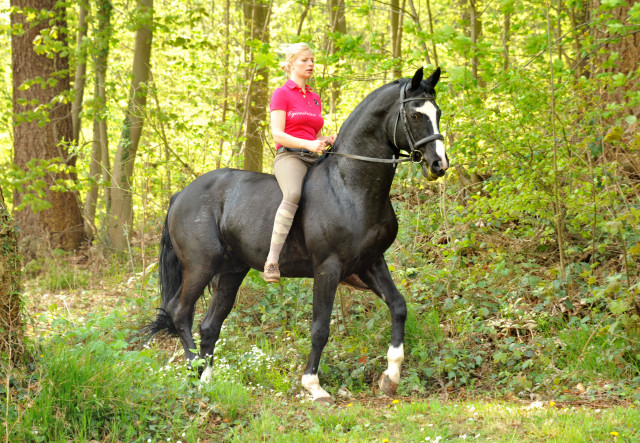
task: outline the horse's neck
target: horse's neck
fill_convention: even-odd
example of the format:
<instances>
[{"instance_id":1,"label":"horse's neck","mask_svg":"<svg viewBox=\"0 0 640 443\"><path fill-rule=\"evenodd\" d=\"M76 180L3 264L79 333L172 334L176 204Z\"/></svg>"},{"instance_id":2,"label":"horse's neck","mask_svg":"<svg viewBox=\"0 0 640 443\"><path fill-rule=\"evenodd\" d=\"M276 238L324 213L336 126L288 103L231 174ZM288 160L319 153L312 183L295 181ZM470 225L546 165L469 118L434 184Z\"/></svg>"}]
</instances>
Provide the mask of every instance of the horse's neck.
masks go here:
<instances>
[{"instance_id":1,"label":"horse's neck","mask_svg":"<svg viewBox=\"0 0 640 443\"><path fill-rule=\"evenodd\" d=\"M335 152L379 159L391 159L394 155L394 149L388 132L389 120L396 114L384 103L390 101L381 93L379 98L360 105L354 110L341 129L340 136ZM388 195L395 172L394 165L387 163L379 163L356 159L340 157L336 159L337 168L346 185L354 186L358 188L365 188L372 193Z\"/></svg>"}]
</instances>

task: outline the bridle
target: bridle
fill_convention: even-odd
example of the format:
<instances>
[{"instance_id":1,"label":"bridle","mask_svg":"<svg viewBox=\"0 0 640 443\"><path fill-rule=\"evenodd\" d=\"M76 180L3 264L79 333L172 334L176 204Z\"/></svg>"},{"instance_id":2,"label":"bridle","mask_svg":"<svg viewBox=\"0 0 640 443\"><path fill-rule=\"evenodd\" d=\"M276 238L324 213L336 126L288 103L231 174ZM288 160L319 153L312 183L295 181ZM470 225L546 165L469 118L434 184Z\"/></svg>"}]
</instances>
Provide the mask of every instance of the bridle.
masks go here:
<instances>
[{"instance_id":1,"label":"bridle","mask_svg":"<svg viewBox=\"0 0 640 443\"><path fill-rule=\"evenodd\" d=\"M409 84L409 81L401 88L400 95L400 109L394 125L393 136L393 142L395 147L399 150L396 141L396 133L399 120L402 120L410 151L409 160L415 163L421 163L423 159L423 155L421 151L417 150L418 147L435 140L440 140L444 141L444 137L440 134L432 134L417 141L415 139L408 122L407 114L405 105L409 102L419 100L431 100L435 102L435 96L429 95L422 97L406 98L406 90ZM434 125L438 122L431 122Z\"/></svg>"},{"instance_id":2,"label":"bridle","mask_svg":"<svg viewBox=\"0 0 640 443\"><path fill-rule=\"evenodd\" d=\"M351 154L339 153L327 151L326 154L338 155L343 157L371 162L396 164L409 161L418 164L423 162L423 153L416 148L435 140L445 140L441 134L433 134L416 141L408 122L407 114L405 105L409 102L419 100L431 100L435 101L435 97L431 95L420 97L406 98L406 90L410 82L408 82L400 88L400 108L396 118L393 130L393 143L395 148L398 149L398 156L402 156L407 158L396 158L395 154L389 159L385 159L369 157ZM402 120L410 151L410 155L401 154L396 142L396 137L397 127L400 120Z\"/></svg>"}]
</instances>

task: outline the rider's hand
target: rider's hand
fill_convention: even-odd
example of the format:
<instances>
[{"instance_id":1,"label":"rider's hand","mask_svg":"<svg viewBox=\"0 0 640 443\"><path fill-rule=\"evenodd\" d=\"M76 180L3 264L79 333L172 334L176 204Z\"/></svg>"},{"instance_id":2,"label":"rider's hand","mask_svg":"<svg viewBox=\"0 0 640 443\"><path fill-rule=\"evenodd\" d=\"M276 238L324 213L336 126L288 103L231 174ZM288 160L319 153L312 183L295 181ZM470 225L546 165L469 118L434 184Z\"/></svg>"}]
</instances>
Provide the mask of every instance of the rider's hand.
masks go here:
<instances>
[{"instance_id":1,"label":"rider's hand","mask_svg":"<svg viewBox=\"0 0 640 443\"><path fill-rule=\"evenodd\" d=\"M306 149L313 152L318 153L323 153L326 149L327 145L326 141L322 140L309 140L308 142L307 140L307 145Z\"/></svg>"}]
</instances>

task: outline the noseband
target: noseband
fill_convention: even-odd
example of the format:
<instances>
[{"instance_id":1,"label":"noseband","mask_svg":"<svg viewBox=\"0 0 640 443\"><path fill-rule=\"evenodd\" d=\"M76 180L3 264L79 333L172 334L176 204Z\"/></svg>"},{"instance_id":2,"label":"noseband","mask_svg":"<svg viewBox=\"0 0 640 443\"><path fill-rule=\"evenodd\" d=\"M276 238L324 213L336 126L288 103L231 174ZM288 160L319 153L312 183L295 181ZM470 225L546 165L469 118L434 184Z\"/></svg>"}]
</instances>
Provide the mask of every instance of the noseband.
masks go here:
<instances>
[{"instance_id":1,"label":"noseband","mask_svg":"<svg viewBox=\"0 0 640 443\"><path fill-rule=\"evenodd\" d=\"M403 124L410 151L408 158L399 159L394 156L390 159L383 159L343 153L339 153L328 151L324 154L331 154L353 159L379 163L389 163L396 164L409 161L419 164L423 161L423 153L416 148L435 140L440 140L444 141L444 137L440 134L433 134L416 141L414 136L408 123L407 114L405 104L412 101L423 100L433 100L435 103L435 98L432 94L425 97L406 98L406 90L410 82L404 84L400 90L400 109L395 120L393 132L393 143L395 148L398 149L398 155L408 157L400 153L400 149L397 145L396 140L396 134L398 123L401 119Z\"/></svg>"}]
</instances>

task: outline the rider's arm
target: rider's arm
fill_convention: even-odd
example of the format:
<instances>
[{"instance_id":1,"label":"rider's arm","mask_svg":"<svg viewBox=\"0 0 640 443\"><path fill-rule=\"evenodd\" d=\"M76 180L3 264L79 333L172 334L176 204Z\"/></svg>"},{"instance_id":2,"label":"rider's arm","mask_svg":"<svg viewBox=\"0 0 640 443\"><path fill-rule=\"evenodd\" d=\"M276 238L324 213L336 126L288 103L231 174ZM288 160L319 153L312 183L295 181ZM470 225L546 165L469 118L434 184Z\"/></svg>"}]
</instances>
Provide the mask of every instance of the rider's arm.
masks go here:
<instances>
[{"instance_id":1,"label":"rider's arm","mask_svg":"<svg viewBox=\"0 0 640 443\"><path fill-rule=\"evenodd\" d=\"M279 144L288 148L302 149L306 149L313 152L322 153L326 148L326 136L324 139L310 140L306 140L294 137L284 132L286 120L286 112L283 110L273 110L271 113L271 130L274 141Z\"/></svg>"}]
</instances>

